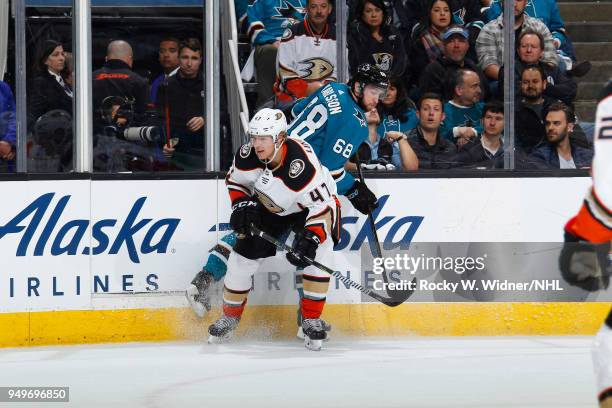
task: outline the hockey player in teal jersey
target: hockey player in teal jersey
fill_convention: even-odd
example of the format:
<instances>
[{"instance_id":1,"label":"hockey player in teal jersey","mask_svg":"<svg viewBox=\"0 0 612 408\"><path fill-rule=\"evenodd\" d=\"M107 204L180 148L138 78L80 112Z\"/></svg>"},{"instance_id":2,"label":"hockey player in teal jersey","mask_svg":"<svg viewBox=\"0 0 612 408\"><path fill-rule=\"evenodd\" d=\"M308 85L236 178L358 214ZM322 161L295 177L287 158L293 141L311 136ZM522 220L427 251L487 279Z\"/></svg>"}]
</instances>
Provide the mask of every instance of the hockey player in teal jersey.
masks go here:
<instances>
[{"instance_id":1,"label":"hockey player in teal jersey","mask_svg":"<svg viewBox=\"0 0 612 408\"><path fill-rule=\"evenodd\" d=\"M367 116L376 109L378 102L383 99L388 85L388 75L371 64L362 64L349 84L329 83L307 98L297 102L292 111L295 118L289 126L288 133L290 137L298 137L304 139L315 149L315 153L323 165L328 168L336 183L338 193L346 196L357 210L365 214L378 206L377 197L365 186L344 170L344 164L357 148L368 136ZM187 298L194 312L201 318L211 308L209 286L215 281L221 280L226 274L226 262L236 241L235 232L222 237L218 244L209 251L209 256L202 270L195 277L186 291ZM298 283L298 292L302 297L301 287Z\"/></svg>"}]
</instances>

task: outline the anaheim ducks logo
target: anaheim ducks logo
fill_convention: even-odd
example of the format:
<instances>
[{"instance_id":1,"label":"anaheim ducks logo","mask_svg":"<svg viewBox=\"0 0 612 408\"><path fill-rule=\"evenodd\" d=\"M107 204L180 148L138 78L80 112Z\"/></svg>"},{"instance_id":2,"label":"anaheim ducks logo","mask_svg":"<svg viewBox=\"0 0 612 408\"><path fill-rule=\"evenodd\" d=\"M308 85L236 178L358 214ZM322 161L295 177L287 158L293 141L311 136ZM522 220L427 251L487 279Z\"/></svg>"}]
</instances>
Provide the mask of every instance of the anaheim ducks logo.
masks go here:
<instances>
[{"instance_id":1,"label":"anaheim ducks logo","mask_svg":"<svg viewBox=\"0 0 612 408\"><path fill-rule=\"evenodd\" d=\"M376 54L372 54L372 56L375 61L377 66L383 71L390 71L392 66L393 61L393 57L391 54L385 53L374 53Z\"/></svg>"},{"instance_id":2,"label":"anaheim ducks logo","mask_svg":"<svg viewBox=\"0 0 612 408\"><path fill-rule=\"evenodd\" d=\"M289 177L292 178L297 178L303 171L305 167L305 164L303 160L299 159L294 159L290 164L289 173Z\"/></svg>"},{"instance_id":3,"label":"anaheim ducks logo","mask_svg":"<svg viewBox=\"0 0 612 408\"><path fill-rule=\"evenodd\" d=\"M246 158L250 155L251 149L252 147L250 143L246 143L248 144L244 144L240 149L240 151L239 153L241 158Z\"/></svg>"},{"instance_id":4,"label":"anaheim ducks logo","mask_svg":"<svg viewBox=\"0 0 612 408\"><path fill-rule=\"evenodd\" d=\"M300 70L307 74L301 76L302 79L307 80L322 80L330 76L333 72L334 67L331 62L323 58L317 57L301 60L298 64L302 65Z\"/></svg>"}]
</instances>

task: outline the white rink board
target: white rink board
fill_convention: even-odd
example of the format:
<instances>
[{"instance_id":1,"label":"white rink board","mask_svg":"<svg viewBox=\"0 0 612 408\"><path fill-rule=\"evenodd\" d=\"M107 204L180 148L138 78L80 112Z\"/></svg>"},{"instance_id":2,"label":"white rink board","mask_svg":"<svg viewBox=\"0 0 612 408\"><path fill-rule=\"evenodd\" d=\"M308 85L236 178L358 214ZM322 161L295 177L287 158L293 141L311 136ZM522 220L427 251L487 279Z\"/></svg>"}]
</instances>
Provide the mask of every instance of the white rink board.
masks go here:
<instances>
[{"instance_id":1,"label":"white rink board","mask_svg":"<svg viewBox=\"0 0 612 408\"><path fill-rule=\"evenodd\" d=\"M134 296L112 296L125 291L158 293L184 290L206 259L207 251L226 232L218 232L217 223L228 223L230 210L229 199L222 180L83 181L36 181L3 183L5 200L0 220L0 312L79 309L184 306L183 297L145 296L134 302ZM371 179L367 182L384 203L377 218L379 239L391 242L484 242L553 242L562 241L562 226L578 209L590 182L589 178L461 179ZM293 267L281 255L265 261L255 279L254 293L249 297L249 304L296 304L296 295L293 289ZM351 278L359 280L360 261L359 246L367 240L364 235L367 218L355 212L343 197L343 238L330 266L343 272L352 271ZM11 224L11 220L38 198L50 192L54 195L38 226L34 224L34 216L30 215ZM82 239L77 239L76 254L52 254L51 249L62 228L71 225L59 243L60 247L68 245L76 234L76 220L89 225ZM49 241L39 257L33 255L39 239L60 199L69 195L67 204L49 235ZM359 293L332 282L328 298L329 303L360 303ZM34 231L24 256L15 255L27 231ZM27 278L40 279L38 297L27 285ZM99 247L99 254L83 254L85 247ZM126 239L115 242L123 227Z\"/></svg>"}]
</instances>

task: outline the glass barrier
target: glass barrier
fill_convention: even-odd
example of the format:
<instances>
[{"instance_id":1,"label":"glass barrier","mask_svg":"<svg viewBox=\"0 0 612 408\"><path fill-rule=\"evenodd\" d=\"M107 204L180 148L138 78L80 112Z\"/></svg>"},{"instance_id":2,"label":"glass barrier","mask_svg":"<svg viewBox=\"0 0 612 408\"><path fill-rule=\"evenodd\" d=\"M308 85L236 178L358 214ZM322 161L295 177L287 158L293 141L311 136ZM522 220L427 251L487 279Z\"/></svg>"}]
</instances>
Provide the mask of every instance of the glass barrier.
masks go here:
<instances>
[{"instance_id":1,"label":"glass barrier","mask_svg":"<svg viewBox=\"0 0 612 408\"><path fill-rule=\"evenodd\" d=\"M93 171L98 172L204 171L205 167L204 66L203 7L184 7L184 1L165 1L165 6L153 7L92 8L92 51L93 57L92 98L94 142L93 155Z\"/></svg>"},{"instance_id":2,"label":"glass barrier","mask_svg":"<svg viewBox=\"0 0 612 408\"><path fill-rule=\"evenodd\" d=\"M74 67L72 56L72 26L71 7L42 8L36 7L26 7L26 54L27 124L27 171L34 173L41 172L48 173L74 171L74 148L73 115L74 93L73 85Z\"/></svg>"},{"instance_id":3,"label":"glass barrier","mask_svg":"<svg viewBox=\"0 0 612 408\"><path fill-rule=\"evenodd\" d=\"M265 2L256 0L248 9L236 12L242 31L241 66L251 113L263 107L274 107L284 110L290 120L296 121L288 127L295 137L315 138L332 128L338 133L367 135L366 141L358 145L345 141L337 153L351 156L346 169L355 170L357 161L366 169L380 171L438 170L442 176L463 169L547 170L551 169L590 168L592 157L594 101L589 88L576 83L589 72L589 64L577 59L563 20L541 17L527 0L512 3L517 27L514 38L507 46L514 62L513 75L505 79L503 11L501 2L495 0L482 9L447 0L394 2L381 0L337 2L322 0L290 0L286 12L263 7ZM349 87L352 102L346 98L338 102L345 112L341 121L335 121L330 113L337 112L325 98L333 98L334 91L325 85L335 81L348 82L359 78L359 66L365 63L376 66L388 75L391 85L374 110L371 101L365 101L359 86ZM562 14L572 19L580 5L551 4L551 16ZM299 102L300 98L318 98L328 113L326 118L311 114L313 105ZM347 46L346 74L338 71L336 46ZM335 27L337 16L347 16L344 27ZM352 104L360 105L356 116ZM514 114L505 110L514 105ZM335 11L334 6L347 9Z\"/></svg>"},{"instance_id":4,"label":"glass barrier","mask_svg":"<svg viewBox=\"0 0 612 408\"><path fill-rule=\"evenodd\" d=\"M0 116L0 173L7 173L16 172L16 157L17 149L16 130L15 69L15 50L13 38L15 26L14 19L11 15L8 2L1 2L0 5Z\"/></svg>"}]
</instances>

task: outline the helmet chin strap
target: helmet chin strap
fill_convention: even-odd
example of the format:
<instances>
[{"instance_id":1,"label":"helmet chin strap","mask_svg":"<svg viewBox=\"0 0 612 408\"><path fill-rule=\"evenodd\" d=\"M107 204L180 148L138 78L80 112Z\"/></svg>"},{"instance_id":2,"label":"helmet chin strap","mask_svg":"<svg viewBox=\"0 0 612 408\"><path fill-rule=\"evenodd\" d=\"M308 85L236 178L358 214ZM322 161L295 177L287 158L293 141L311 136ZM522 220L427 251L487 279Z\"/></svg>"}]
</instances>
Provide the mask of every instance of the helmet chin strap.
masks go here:
<instances>
[{"instance_id":1,"label":"helmet chin strap","mask_svg":"<svg viewBox=\"0 0 612 408\"><path fill-rule=\"evenodd\" d=\"M284 142L284 138L283 140L278 147L276 141L274 144L274 152L273 156L269 159L265 160L262 160L260 159L261 162L265 164L266 168L268 168L268 164L273 161L280 150Z\"/></svg>"}]
</instances>

